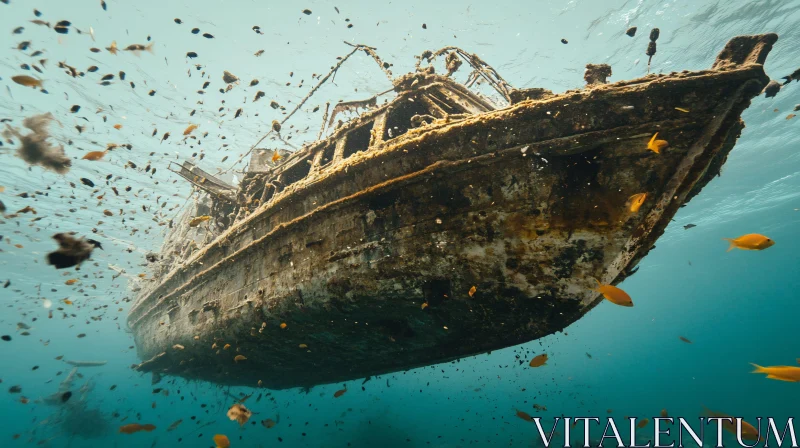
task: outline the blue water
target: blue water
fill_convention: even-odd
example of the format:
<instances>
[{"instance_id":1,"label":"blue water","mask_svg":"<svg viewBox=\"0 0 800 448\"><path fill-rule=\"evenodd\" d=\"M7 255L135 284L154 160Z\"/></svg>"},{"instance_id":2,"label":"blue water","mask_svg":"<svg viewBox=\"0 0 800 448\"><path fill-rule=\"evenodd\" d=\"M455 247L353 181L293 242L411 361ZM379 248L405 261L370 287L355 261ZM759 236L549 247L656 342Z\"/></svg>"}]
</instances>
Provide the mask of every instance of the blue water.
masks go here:
<instances>
[{"instance_id":1,"label":"blue water","mask_svg":"<svg viewBox=\"0 0 800 448\"><path fill-rule=\"evenodd\" d=\"M747 126L722 171L690 204L682 208L635 275L619 285L633 297L636 307L627 309L604 302L563 334L451 363L386 375L365 384L349 382L348 393L334 401L331 394L342 385L318 386L309 392L220 387L168 377L158 386L129 368L139 361L125 324L131 280L146 272L144 254L160 248L164 226L188 201L192 189L167 170L167 163L203 155L201 167L228 169L282 114L268 106L273 99L290 110L334 63L351 49L343 41L373 45L397 75L413 70L415 54L453 44L480 55L516 87L543 87L558 92L581 87L585 63L609 63L616 81L645 75L647 34L653 26L662 30L651 72L709 69L718 51L735 35L775 32L781 36L764 68L773 79L787 75L799 67L800 1L608 0L509 2L338 2L307 2L137 1L106 0L107 12L96 1L12 0L0 7L0 117L17 127L26 116L50 112L59 120L50 129L74 162L65 176L24 164L6 144L0 148L0 198L10 213L29 205L39 214L0 220L0 282L12 282L0 292L0 332L13 340L0 342L0 443L4 446L214 446L212 436L225 433L234 446L368 447L373 446L539 446L535 426L514 416L516 408L537 416L656 416L665 408L671 416L697 417L705 407L749 420L767 416L783 419L796 415L800 386L751 374L751 364L791 366L800 355L797 300L800 289L800 118L786 119L800 99L800 83L789 84L774 98L756 97L743 116ZM356 55L293 118L293 144L315 139L321 115L309 110L328 101L363 99L392 87L370 58ZM54 393L71 368L55 357L109 361L104 367L80 368L75 387L90 383L86 409L75 425L98 428L98 437L73 436L59 419L58 408L34 400ZM54 246L51 235L64 230L90 236L94 228L105 246L78 273L57 271L43 262ZM761 252L726 251L724 239L748 233L766 233L777 245ZM245 403L255 414L242 428L224 415L236 395L257 393ZM547 366L535 370L518 363L515 354L544 351L551 355ZM101 150L111 142L133 146L110 153L102 162L80 162L85 151ZM15 84L10 77L26 73L43 79L47 94ZM48 22L72 21L69 35L32 23L35 7ZM154 53L106 52L108 45L147 44L150 35ZM158 429L129 435L116 433L119 425L152 422ZM83 71L95 64L100 70L75 79L56 66L60 60ZM233 91L221 95L223 69L242 79ZM181 133L191 123L200 125L195 135L209 132L200 145ZM122 71L128 76L108 86L98 85L100 75ZM113 174L119 197L106 188L105 176ZM22 63L39 65L43 74L20 69ZM271 430L257 423L268 417L278 422ZM259 103L250 102L258 89L268 93ZM632 24L640 29L633 39L623 33ZM79 178L91 179L100 191L81 185ZM22 40L32 42L26 53L15 49ZM196 93L206 80L211 82L204 96ZM142 170L148 163L158 170L154 176ZM178 419L184 420L173 432L165 429ZM31 326L25 337L17 322ZM170 395L151 393L160 386ZM537 413L532 404L548 407Z\"/></svg>"}]
</instances>

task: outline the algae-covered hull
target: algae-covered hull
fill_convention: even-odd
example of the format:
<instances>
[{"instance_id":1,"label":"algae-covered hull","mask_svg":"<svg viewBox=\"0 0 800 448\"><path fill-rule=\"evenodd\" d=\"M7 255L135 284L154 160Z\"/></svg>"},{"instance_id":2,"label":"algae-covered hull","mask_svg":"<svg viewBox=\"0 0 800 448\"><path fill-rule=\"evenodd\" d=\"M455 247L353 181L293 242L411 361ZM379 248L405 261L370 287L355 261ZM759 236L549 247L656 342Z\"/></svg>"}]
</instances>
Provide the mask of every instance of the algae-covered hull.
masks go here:
<instances>
[{"instance_id":1,"label":"algae-covered hull","mask_svg":"<svg viewBox=\"0 0 800 448\"><path fill-rule=\"evenodd\" d=\"M307 177L280 191L226 231L138 298L128 318L143 362L137 369L228 384L286 388L342 381L447 361L527 342L564 329L602 300L592 289L598 280L615 284L623 280L652 247L678 209L716 175L744 126L739 115L768 82L762 65L777 35L733 38L710 71L650 76L632 81L600 85L535 100L525 100L525 91L515 91L516 102L502 109L478 113L455 121L438 120L345 159L338 148L332 162L323 167L316 156ZM658 155L646 147L655 132L670 145ZM648 195L638 212L630 212L629 197L642 192Z\"/></svg>"}]
</instances>

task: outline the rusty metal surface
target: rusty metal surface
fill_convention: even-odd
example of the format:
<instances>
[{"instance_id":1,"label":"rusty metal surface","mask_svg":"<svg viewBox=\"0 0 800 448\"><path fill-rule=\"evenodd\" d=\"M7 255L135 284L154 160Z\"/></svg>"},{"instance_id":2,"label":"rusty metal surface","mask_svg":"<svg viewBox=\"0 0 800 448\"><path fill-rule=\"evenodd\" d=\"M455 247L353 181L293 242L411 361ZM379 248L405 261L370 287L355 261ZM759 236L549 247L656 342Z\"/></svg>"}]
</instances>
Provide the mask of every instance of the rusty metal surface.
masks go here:
<instances>
[{"instance_id":1,"label":"rusty metal surface","mask_svg":"<svg viewBox=\"0 0 800 448\"><path fill-rule=\"evenodd\" d=\"M657 76L616 84L601 84L536 101L530 100L449 123L440 120L318 170L282 191L194 255L186 265L164 277L156 288L140 297L128 317L143 364L138 369L232 384L285 388L335 382L440 362L522 343L562 330L599 302L591 277L616 284L648 252L680 205L703 186L725 160L743 126L738 116L768 81L760 65L751 63L715 71ZM659 156L645 149L654 131L671 146ZM625 205L629 196L646 191L649 197L638 213L630 213ZM233 362L237 354L246 355L247 361Z\"/></svg>"}]
</instances>

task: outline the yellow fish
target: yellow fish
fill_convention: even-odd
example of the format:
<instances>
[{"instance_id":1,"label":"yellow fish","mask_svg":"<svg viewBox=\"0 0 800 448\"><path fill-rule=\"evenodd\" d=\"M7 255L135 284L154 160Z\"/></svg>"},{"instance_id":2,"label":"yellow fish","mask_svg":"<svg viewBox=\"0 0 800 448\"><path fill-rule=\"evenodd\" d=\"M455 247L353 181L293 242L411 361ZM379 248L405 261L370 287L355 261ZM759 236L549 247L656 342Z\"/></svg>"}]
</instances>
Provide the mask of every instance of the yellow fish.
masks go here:
<instances>
[{"instance_id":1,"label":"yellow fish","mask_svg":"<svg viewBox=\"0 0 800 448\"><path fill-rule=\"evenodd\" d=\"M762 250L772 246L776 243L766 236L758 234L747 234L734 239L723 238L723 240L729 241L730 245L727 251L732 251L735 247L744 250Z\"/></svg>"},{"instance_id":2,"label":"yellow fish","mask_svg":"<svg viewBox=\"0 0 800 448\"><path fill-rule=\"evenodd\" d=\"M657 140L658 133L656 132L651 139L647 145L647 149L659 154L661 150L666 148L668 146L668 142L665 140Z\"/></svg>"},{"instance_id":3,"label":"yellow fish","mask_svg":"<svg viewBox=\"0 0 800 448\"><path fill-rule=\"evenodd\" d=\"M630 297L626 292L621 289L611 285L605 285L599 282L596 278L595 280L598 284L598 288L593 290L601 293L606 300L618 305L628 307L633 307L632 299Z\"/></svg>"},{"instance_id":4,"label":"yellow fish","mask_svg":"<svg viewBox=\"0 0 800 448\"><path fill-rule=\"evenodd\" d=\"M790 366L776 366L764 367L751 363L756 369L751 373L766 373L768 379L772 379L790 382L800 382L800 367Z\"/></svg>"},{"instance_id":5,"label":"yellow fish","mask_svg":"<svg viewBox=\"0 0 800 448\"><path fill-rule=\"evenodd\" d=\"M637 213L641 206L645 201L648 193L639 193L629 197L630 205L630 211L633 213Z\"/></svg>"},{"instance_id":6,"label":"yellow fish","mask_svg":"<svg viewBox=\"0 0 800 448\"><path fill-rule=\"evenodd\" d=\"M210 221L211 217L206 215L204 216L200 216L193 218L189 221L189 226L192 227L196 227L203 222Z\"/></svg>"},{"instance_id":7,"label":"yellow fish","mask_svg":"<svg viewBox=\"0 0 800 448\"><path fill-rule=\"evenodd\" d=\"M192 124L188 126L183 133L184 136L191 134L194 130L198 128L198 125Z\"/></svg>"},{"instance_id":8,"label":"yellow fish","mask_svg":"<svg viewBox=\"0 0 800 448\"><path fill-rule=\"evenodd\" d=\"M234 357L234 360L237 364L240 360L241 361L248 359L243 355L238 355Z\"/></svg>"},{"instance_id":9,"label":"yellow fish","mask_svg":"<svg viewBox=\"0 0 800 448\"><path fill-rule=\"evenodd\" d=\"M723 430L735 435L737 434L735 417L722 413L710 410L704 407L704 414L716 418L732 418L734 421L722 421ZM758 430L752 425L742 419L742 431L741 429L742 440L758 440L759 438Z\"/></svg>"},{"instance_id":10,"label":"yellow fish","mask_svg":"<svg viewBox=\"0 0 800 448\"><path fill-rule=\"evenodd\" d=\"M548 359L548 355L546 354L542 354L535 357L530 361L529 366L532 367L539 367L545 365Z\"/></svg>"},{"instance_id":11,"label":"yellow fish","mask_svg":"<svg viewBox=\"0 0 800 448\"><path fill-rule=\"evenodd\" d=\"M274 163L278 161L282 158L280 155L277 151L275 151L271 159L272 162Z\"/></svg>"},{"instance_id":12,"label":"yellow fish","mask_svg":"<svg viewBox=\"0 0 800 448\"><path fill-rule=\"evenodd\" d=\"M18 84L29 87L42 87L42 81L32 77L25 75L15 76L11 77L12 81Z\"/></svg>"},{"instance_id":13,"label":"yellow fish","mask_svg":"<svg viewBox=\"0 0 800 448\"><path fill-rule=\"evenodd\" d=\"M83 160L87 160L94 161L100 160L105 156L108 151L108 150L104 151L93 151L86 154L82 157Z\"/></svg>"}]
</instances>

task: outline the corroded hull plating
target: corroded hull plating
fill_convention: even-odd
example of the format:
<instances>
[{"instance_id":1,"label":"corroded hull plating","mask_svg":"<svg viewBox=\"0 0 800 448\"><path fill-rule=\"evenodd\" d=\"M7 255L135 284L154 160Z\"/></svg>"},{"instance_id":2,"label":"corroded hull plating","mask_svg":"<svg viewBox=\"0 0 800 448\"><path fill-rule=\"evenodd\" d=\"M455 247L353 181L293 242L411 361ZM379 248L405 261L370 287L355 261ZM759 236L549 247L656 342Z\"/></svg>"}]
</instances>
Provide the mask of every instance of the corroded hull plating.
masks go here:
<instances>
[{"instance_id":1,"label":"corroded hull plating","mask_svg":"<svg viewBox=\"0 0 800 448\"><path fill-rule=\"evenodd\" d=\"M593 289L594 277L608 283L619 283L651 248L679 207L716 175L743 126L739 115L768 82L761 64L778 36L766 35L728 44L712 71L656 76L566 93L545 100L520 102L504 109L416 129L391 142L339 162L290 186L193 256L189 263L138 299L128 318L143 362L138 369L228 384L286 388L348 380L456 359L533 340L564 329L602 300ZM661 155L646 150L646 143L655 131L670 145ZM644 192L649 196L637 214L625 207L630 195ZM246 361L233 362L240 353Z\"/></svg>"}]
</instances>

